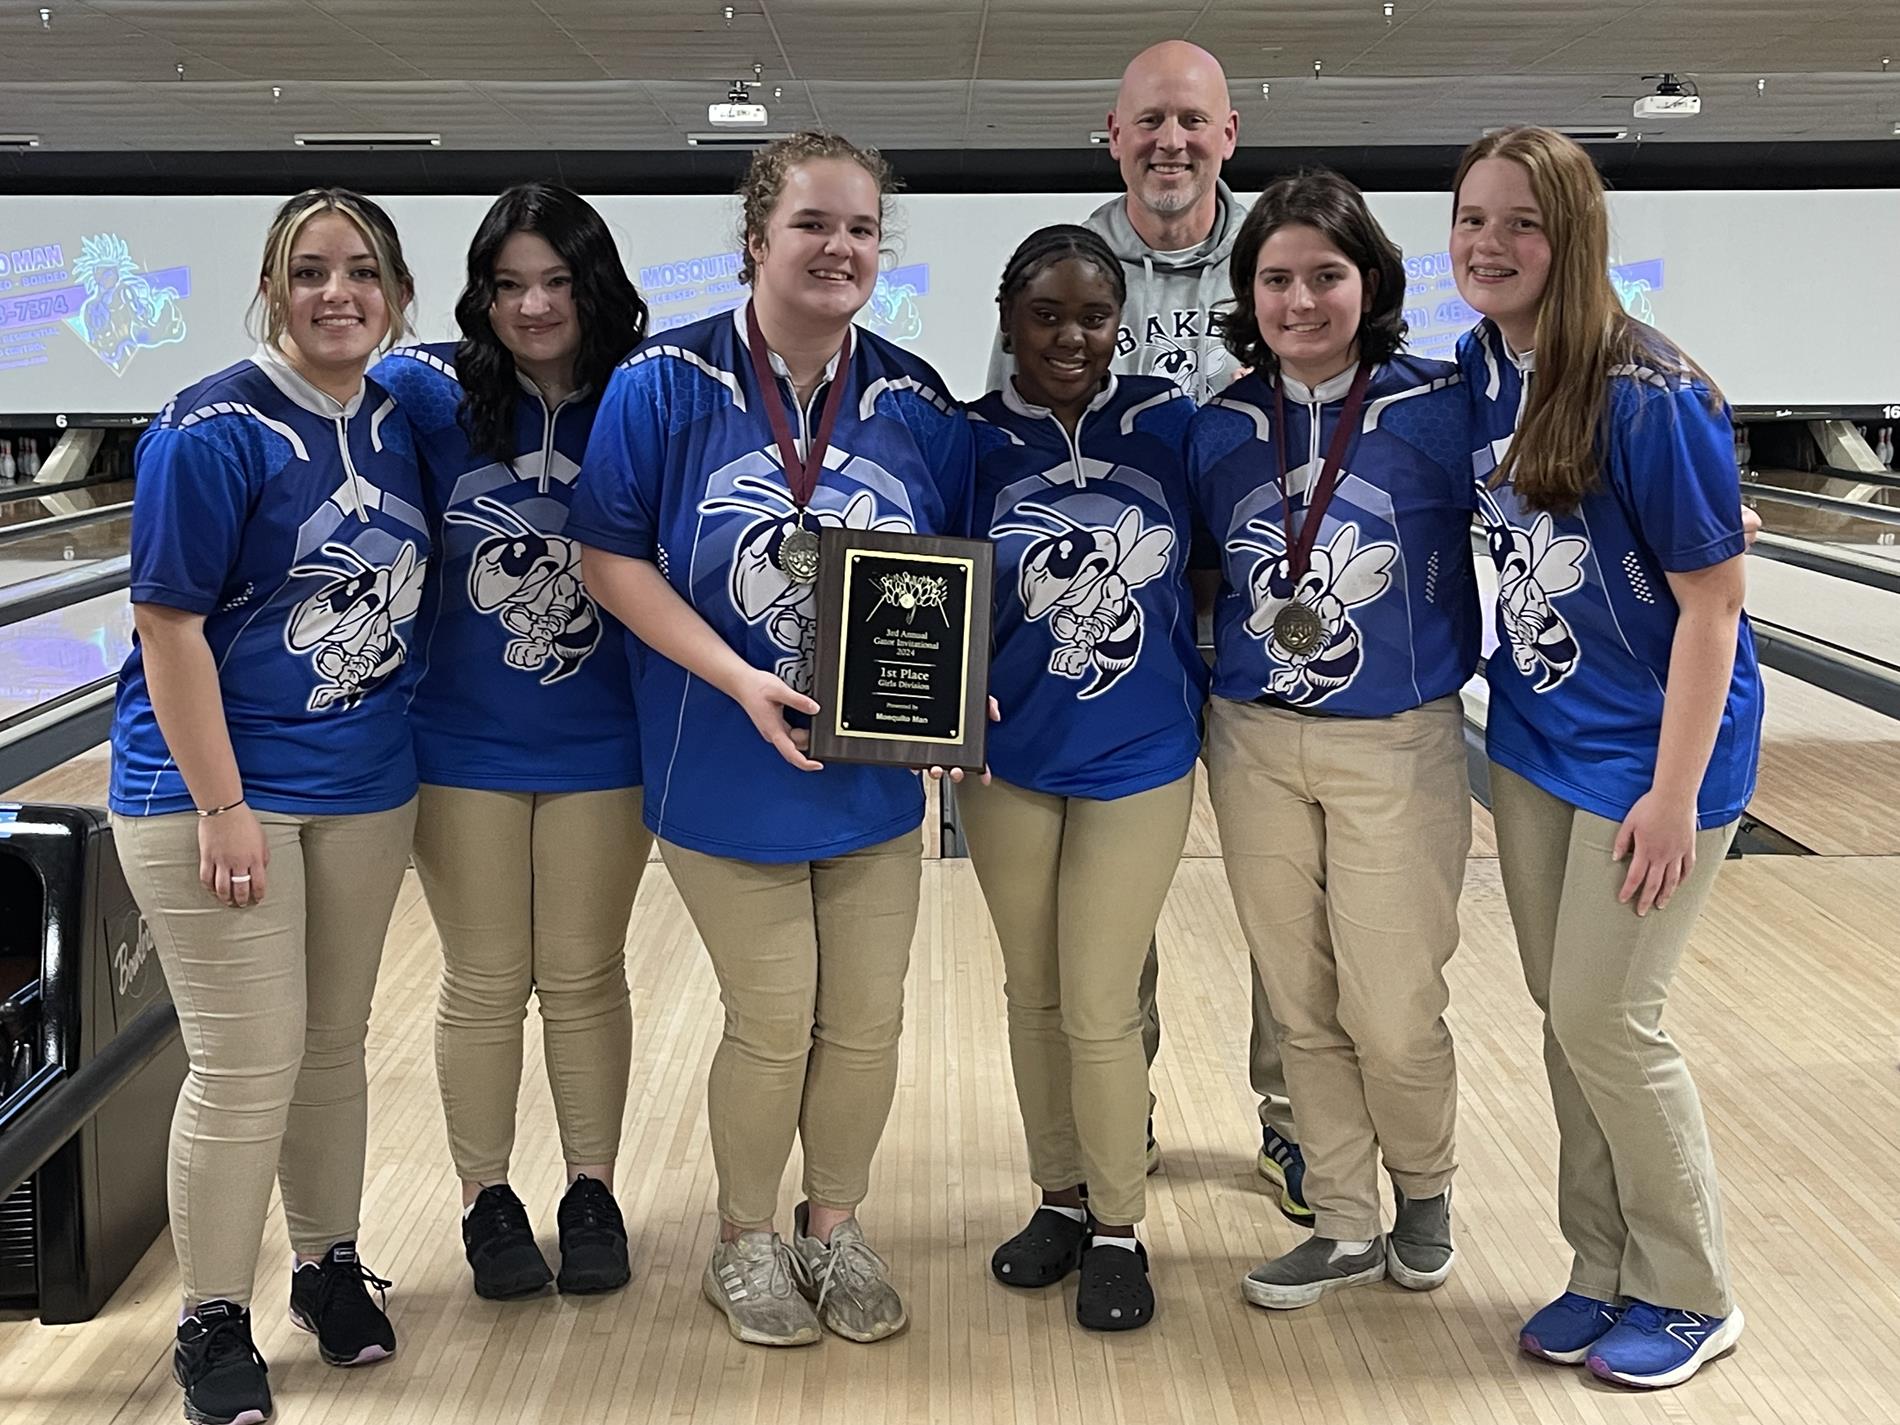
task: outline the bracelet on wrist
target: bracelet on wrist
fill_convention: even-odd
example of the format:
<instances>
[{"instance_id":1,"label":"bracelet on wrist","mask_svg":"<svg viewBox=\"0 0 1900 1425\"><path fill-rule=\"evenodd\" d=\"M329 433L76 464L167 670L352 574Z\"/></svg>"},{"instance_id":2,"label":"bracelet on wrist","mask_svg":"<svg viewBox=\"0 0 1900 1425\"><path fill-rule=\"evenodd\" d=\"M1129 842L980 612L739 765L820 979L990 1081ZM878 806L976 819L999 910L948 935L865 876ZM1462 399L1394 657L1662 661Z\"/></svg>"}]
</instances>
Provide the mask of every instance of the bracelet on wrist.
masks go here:
<instances>
[{"instance_id":1,"label":"bracelet on wrist","mask_svg":"<svg viewBox=\"0 0 1900 1425\"><path fill-rule=\"evenodd\" d=\"M200 818L208 818L218 816L244 805L246 800L242 796L236 800L224 805L208 809L196 809L196 815Z\"/></svg>"}]
</instances>

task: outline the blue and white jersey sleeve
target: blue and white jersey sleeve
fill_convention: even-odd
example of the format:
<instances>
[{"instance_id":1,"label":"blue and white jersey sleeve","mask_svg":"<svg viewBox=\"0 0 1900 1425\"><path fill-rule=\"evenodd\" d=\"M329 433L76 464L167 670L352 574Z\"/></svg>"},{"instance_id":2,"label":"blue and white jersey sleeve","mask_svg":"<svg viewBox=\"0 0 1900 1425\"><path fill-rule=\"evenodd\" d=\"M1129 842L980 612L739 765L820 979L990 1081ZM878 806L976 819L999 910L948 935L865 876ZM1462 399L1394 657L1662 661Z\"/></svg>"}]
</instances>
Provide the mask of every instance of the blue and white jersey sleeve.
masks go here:
<instances>
[{"instance_id":1,"label":"blue and white jersey sleeve","mask_svg":"<svg viewBox=\"0 0 1900 1425\"><path fill-rule=\"evenodd\" d=\"M586 545L631 558L656 561L659 551L657 532L662 482L662 459L666 448L668 367L662 363L649 361L618 368L610 379L597 414L567 526L569 536Z\"/></svg>"},{"instance_id":2,"label":"blue and white jersey sleeve","mask_svg":"<svg viewBox=\"0 0 1900 1425\"><path fill-rule=\"evenodd\" d=\"M1633 373L1616 385L1612 413L1614 449L1606 472L1633 512L1645 544L1665 571L1681 573L1708 567L1744 554L1739 471L1735 462L1732 421L1704 384L1689 381L1658 388Z\"/></svg>"},{"instance_id":3,"label":"blue and white jersey sleeve","mask_svg":"<svg viewBox=\"0 0 1900 1425\"><path fill-rule=\"evenodd\" d=\"M220 447L188 430L155 427L142 439L138 453L131 541L130 600L208 615L217 607L238 557L247 511L254 494L253 480Z\"/></svg>"},{"instance_id":4,"label":"blue and white jersey sleeve","mask_svg":"<svg viewBox=\"0 0 1900 1425\"><path fill-rule=\"evenodd\" d=\"M990 686L1004 717L989 732L988 765L1004 781L1046 794L1110 800L1170 783L1191 771L1198 753L1207 671L1195 645L1193 604L1186 580L1192 513L1184 460L1185 436L1194 405L1163 377L1115 377L1081 417L1073 439L1051 412L1024 402L1012 386L987 395L970 408L979 449L975 532L995 542L996 577Z\"/></svg>"}]
</instances>

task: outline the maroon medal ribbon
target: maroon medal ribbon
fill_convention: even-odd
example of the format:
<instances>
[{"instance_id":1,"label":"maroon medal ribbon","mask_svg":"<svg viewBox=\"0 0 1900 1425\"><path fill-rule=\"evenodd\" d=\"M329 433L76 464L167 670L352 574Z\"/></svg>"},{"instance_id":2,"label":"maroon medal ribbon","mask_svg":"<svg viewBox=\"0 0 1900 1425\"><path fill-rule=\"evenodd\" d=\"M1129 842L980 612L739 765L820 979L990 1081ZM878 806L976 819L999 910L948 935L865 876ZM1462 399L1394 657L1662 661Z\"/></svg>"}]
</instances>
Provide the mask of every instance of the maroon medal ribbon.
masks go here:
<instances>
[{"instance_id":1,"label":"maroon medal ribbon","mask_svg":"<svg viewBox=\"0 0 1900 1425\"><path fill-rule=\"evenodd\" d=\"M1362 361L1352 382L1317 480L1310 486L1298 536L1294 533L1292 501L1288 475L1287 429L1283 374L1274 381L1275 420L1274 443L1277 455L1277 475L1282 502L1282 518L1290 575L1296 584L1307 573L1324 514L1340 480L1343 464L1355 441L1373 364Z\"/></svg>"},{"instance_id":2,"label":"maroon medal ribbon","mask_svg":"<svg viewBox=\"0 0 1900 1425\"><path fill-rule=\"evenodd\" d=\"M764 339L751 301L747 303L746 316L750 359L782 461L787 483L802 528L804 511L812 499L842 404L853 340L848 328L815 436L811 439L805 458L800 461Z\"/></svg>"}]
</instances>

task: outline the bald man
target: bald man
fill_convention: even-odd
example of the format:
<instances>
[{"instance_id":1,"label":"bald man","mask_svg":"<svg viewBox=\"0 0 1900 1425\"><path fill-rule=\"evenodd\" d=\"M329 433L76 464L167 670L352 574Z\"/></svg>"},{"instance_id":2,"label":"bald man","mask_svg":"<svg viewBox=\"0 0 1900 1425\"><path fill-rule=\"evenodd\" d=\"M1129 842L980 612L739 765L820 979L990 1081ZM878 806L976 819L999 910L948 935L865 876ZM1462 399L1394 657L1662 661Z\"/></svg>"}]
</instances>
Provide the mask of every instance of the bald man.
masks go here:
<instances>
[{"instance_id":1,"label":"bald man","mask_svg":"<svg viewBox=\"0 0 1900 1425\"><path fill-rule=\"evenodd\" d=\"M1102 235L1123 264L1128 290L1112 370L1122 374L1157 374L1169 377L1199 403L1208 400L1239 374L1214 328L1214 314L1232 304L1229 256L1246 211L1220 177L1221 164L1236 150L1238 123L1223 68L1212 53L1184 41L1169 39L1140 52L1125 69L1108 125L1110 150L1119 165L1126 192L1091 213L1086 224ZM1253 1022L1249 1079L1258 1098L1263 1140L1256 1169L1280 1188L1280 1211L1299 1226L1313 1225L1302 1191L1304 1169L1279 1056L1277 1034L1263 986L1250 958ZM1141 981L1144 1042L1151 1065L1161 1040L1156 1002L1157 957L1152 944ZM1013 371L1013 362L1000 348L1000 330L989 373L989 389L998 389ZM1159 1163L1150 1125L1149 1172Z\"/></svg>"}]
</instances>

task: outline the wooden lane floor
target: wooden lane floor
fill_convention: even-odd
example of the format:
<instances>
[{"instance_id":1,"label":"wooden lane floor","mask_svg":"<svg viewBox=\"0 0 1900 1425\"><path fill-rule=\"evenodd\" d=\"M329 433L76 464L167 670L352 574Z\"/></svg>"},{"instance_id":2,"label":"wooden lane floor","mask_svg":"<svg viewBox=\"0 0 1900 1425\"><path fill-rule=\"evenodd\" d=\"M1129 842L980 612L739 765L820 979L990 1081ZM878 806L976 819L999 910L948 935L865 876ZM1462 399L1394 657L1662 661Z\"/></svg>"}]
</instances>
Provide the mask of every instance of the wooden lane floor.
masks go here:
<instances>
[{"instance_id":1,"label":"wooden lane floor","mask_svg":"<svg viewBox=\"0 0 1900 1425\"><path fill-rule=\"evenodd\" d=\"M1073 1287L1019 1294L994 1283L986 1260L1032 1204L1009 1072L998 955L968 862L926 865L898 1095L863 1218L909 1299L914 1325L893 1342L774 1353L736 1344L698 1290L713 1223L713 1180L703 1112L706 1065L719 1036L716 986L662 864L648 868L630 940L636 1050L619 1189L633 1235L634 1285L606 1299L481 1303L467 1289L429 1035L439 950L412 879L394 921L371 1039L372 1119L363 1254L397 1284L391 1301L403 1348L391 1363L349 1373L325 1367L283 1314L288 1267L280 1212L272 1206L258 1275L257 1323L284 1425L485 1425L489 1422L931 1422L936 1425L1321 1422L1691 1422L1900 1422L1894 1343L1900 1328L1900 1221L1890 1207L1900 1124L1894 1024L1900 1023L1900 859L1760 857L1729 864L1686 959L1669 1021L1695 1064L1725 1179L1729 1238L1749 1328L1738 1352L1665 1396L1631 1397L1518 1355L1512 1341L1522 1316L1560 1289L1568 1262L1552 1209L1556 1145L1542 1076L1537 1019L1523 989L1493 860L1473 857L1463 910L1465 943L1451 970L1462 1082L1457 1272L1440 1292L1417 1296L1387 1284L1341 1293L1304 1312L1265 1314L1242 1303L1239 1276L1297 1241L1254 1176L1255 1120L1245 1077L1248 1001L1241 944L1218 860L1185 859L1160 927L1165 1040L1154 1078L1163 1158L1146 1227L1161 1305L1153 1327L1118 1338L1086 1334L1072 1323ZM98 1321L76 1328L0 1323L0 1425L70 1420L155 1425L180 1416L169 1364L176 1270L162 1240ZM515 1177L551 1253L560 1161L534 1015L530 1015Z\"/></svg>"}]
</instances>

